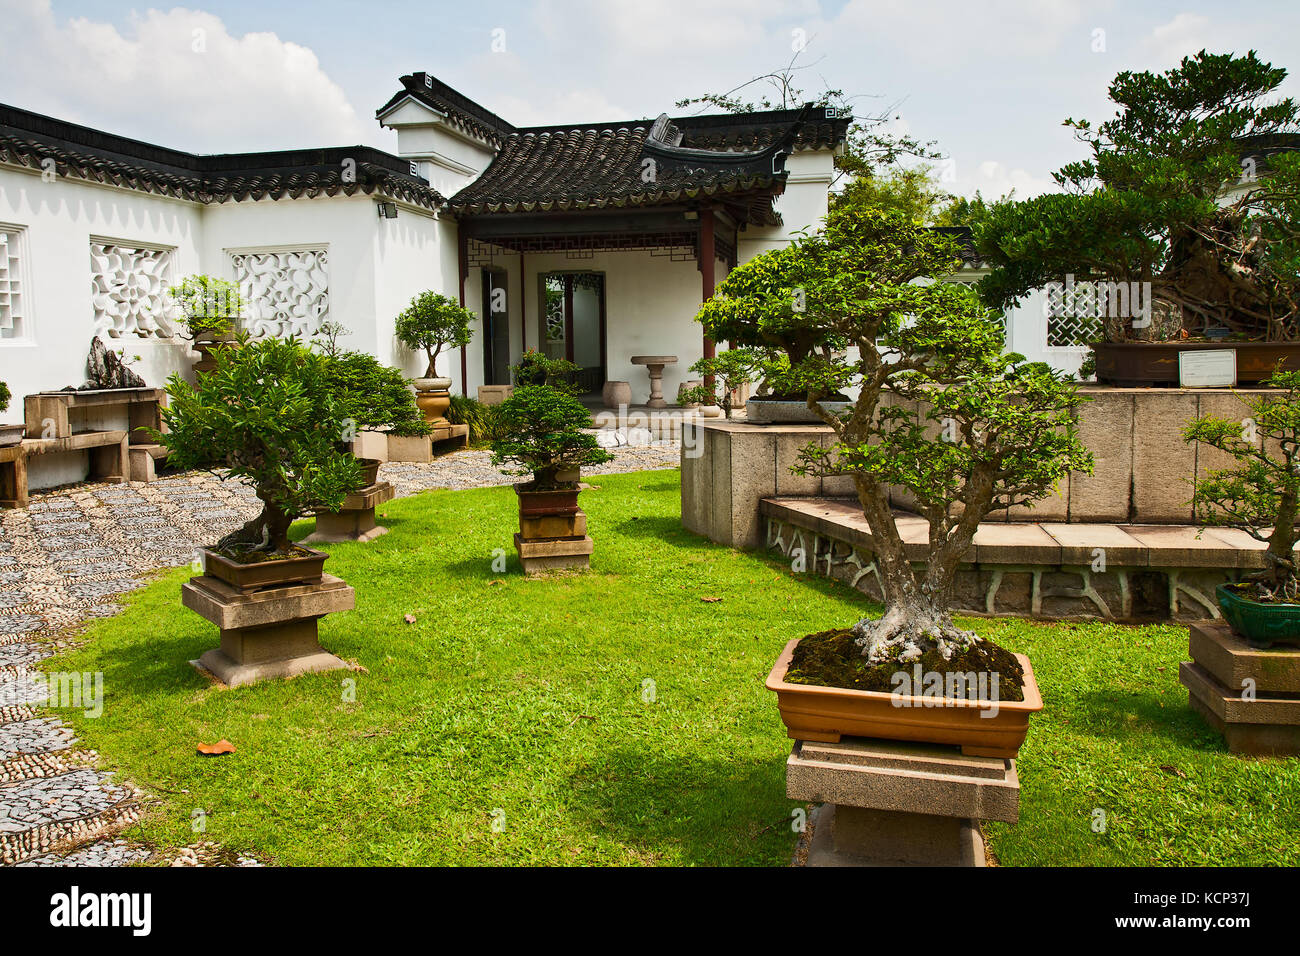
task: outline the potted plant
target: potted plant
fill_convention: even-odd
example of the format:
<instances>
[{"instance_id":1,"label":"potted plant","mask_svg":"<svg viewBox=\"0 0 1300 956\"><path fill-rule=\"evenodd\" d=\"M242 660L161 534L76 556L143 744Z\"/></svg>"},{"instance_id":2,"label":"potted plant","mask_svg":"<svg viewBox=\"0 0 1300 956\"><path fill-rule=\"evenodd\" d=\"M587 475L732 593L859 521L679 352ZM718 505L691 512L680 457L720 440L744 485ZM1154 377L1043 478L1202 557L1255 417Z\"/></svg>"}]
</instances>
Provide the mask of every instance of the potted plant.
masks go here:
<instances>
[{"instance_id":1,"label":"potted plant","mask_svg":"<svg viewBox=\"0 0 1300 956\"><path fill-rule=\"evenodd\" d=\"M210 469L223 480L236 480L251 484L263 506L260 514L204 551L206 572L240 590L320 583L326 553L291 544L287 533L294 519L321 510L337 511L346 497L361 486L361 469L355 457L340 450L339 438L348 428L346 410L330 383L330 360L291 339L268 338L254 342L242 340L238 349L218 349L215 368L192 387L174 373L166 385L171 405L161 411L166 430L152 432L154 440L169 447L169 461L180 469Z\"/></svg>"},{"instance_id":2,"label":"potted plant","mask_svg":"<svg viewBox=\"0 0 1300 956\"><path fill-rule=\"evenodd\" d=\"M729 306L731 323L761 322L770 306L811 332L808 352L787 371L787 381L804 383L806 403L834 433L834 444L810 443L801 453L797 473L851 475L871 533L871 550L883 592L884 613L846 628L790 640L768 678L791 737L818 740L857 735L960 745L966 753L1013 757L1027 730L1029 716L1042 706L1029 660L955 624L950 613L958 567L967 555L980 521L995 510L1040 501L1070 469L1090 470L1092 460L1078 440L1073 413L1082 400L1073 386L1044 365L1024 363L1021 356L1003 354L1000 328L970 289L946 282L915 284L918 275L941 279L953 265L952 248L944 238L862 191L835 205L820 232L794 240L784 261L784 290L770 286ZM918 561L906 549L889 500L889 485L910 489L929 528L924 558ZM851 386L859 396L846 413L827 408L821 399ZM881 402L887 390L916 405L917 412ZM804 309L794 321L784 303L798 290Z\"/></svg>"},{"instance_id":3,"label":"potted plant","mask_svg":"<svg viewBox=\"0 0 1300 956\"><path fill-rule=\"evenodd\" d=\"M25 433L25 424L0 424L0 447L16 445L21 442ZM0 380L0 412L7 410L11 399L11 392L6 383Z\"/></svg>"},{"instance_id":4,"label":"potted plant","mask_svg":"<svg viewBox=\"0 0 1300 956\"><path fill-rule=\"evenodd\" d=\"M710 338L748 349L755 358L753 371L764 375L757 393L746 401L747 421L792 423L820 421L797 382L788 377L789 368L797 368L814 354L833 351L840 346L829 329L820 326L806 314L806 292L790 281L795 254L790 247L763 252L746 263L746 269L733 269L696 316ZM825 408L840 411L848 407L848 396L837 391L820 397ZM709 409L716 399L713 372L706 372L702 393Z\"/></svg>"},{"instance_id":5,"label":"potted plant","mask_svg":"<svg viewBox=\"0 0 1300 956\"><path fill-rule=\"evenodd\" d=\"M513 485L519 502L520 531L514 538L525 572L563 567L586 567L594 546L586 533L586 518L578 505L580 468L584 465L593 465L612 460L613 456L601 448L589 430L592 421L586 409L574 396L547 385L526 385L517 387L513 395L499 406L497 414L501 437L492 442L493 462L506 474L531 476L531 480Z\"/></svg>"},{"instance_id":6,"label":"potted plant","mask_svg":"<svg viewBox=\"0 0 1300 956\"><path fill-rule=\"evenodd\" d=\"M196 372L209 372L215 367L215 351L221 347L232 347L238 343L236 335L245 304L237 284L233 282L201 274L186 276L179 284L168 289L168 295L179 314L181 324L200 356L194 367Z\"/></svg>"},{"instance_id":7,"label":"potted plant","mask_svg":"<svg viewBox=\"0 0 1300 956\"><path fill-rule=\"evenodd\" d=\"M577 364L565 359L551 358L536 350L530 349L523 353L519 362L511 368L512 378L516 386L545 385L567 394L576 395L581 394L581 388L575 381L575 376L583 369Z\"/></svg>"},{"instance_id":8,"label":"potted plant","mask_svg":"<svg viewBox=\"0 0 1300 956\"><path fill-rule=\"evenodd\" d=\"M1036 289L1048 288L1067 311L1083 299L1083 321L1093 323L1098 335L1089 367L1102 383L1120 386L1179 385L1179 353L1200 350L1235 350L1238 383L1253 384L1268 378L1280 361L1287 370L1300 368L1300 276L1293 266L1300 244L1291 225L1300 209L1300 155L1295 152L1299 108L1291 98L1275 98L1287 72L1249 55L1214 55L1201 51L1162 74L1121 72L1108 89L1117 114L1094 128L1087 120L1066 120L1092 156L1064 167L1054 177L1068 192L992 204L972 223L975 250L994 270L979 283L982 297L1003 309Z\"/></svg>"},{"instance_id":9,"label":"potted plant","mask_svg":"<svg viewBox=\"0 0 1300 956\"><path fill-rule=\"evenodd\" d=\"M429 436L430 430L400 370L384 365L368 353L337 350L326 354L327 361L326 383L337 397L348 429L340 436L339 449L346 452L353 447L361 432L368 430L401 437ZM380 459L357 457L362 469L363 488L376 483Z\"/></svg>"},{"instance_id":10,"label":"potted plant","mask_svg":"<svg viewBox=\"0 0 1300 956\"><path fill-rule=\"evenodd\" d=\"M1300 577L1297 573L1295 549L1300 521L1300 372L1276 372L1266 383L1277 395L1240 395L1246 412L1242 419L1229 420L1212 415L1195 419L1184 431L1185 441L1204 443L1233 457L1233 466L1211 472L1194 483L1193 504L1198 520L1207 525L1240 527L1268 547L1263 553L1265 567L1236 583L1217 586L1216 595L1224 617L1235 632L1256 648L1267 648L1279 643L1300 646Z\"/></svg>"},{"instance_id":11,"label":"potted plant","mask_svg":"<svg viewBox=\"0 0 1300 956\"><path fill-rule=\"evenodd\" d=\"M470 324L474 318L473 314L448 297L427 290L415 296L407 308L395 320L395 333L400 343L413 350L423 350L428 358L424 376L412 380L418 394L417 404L430 425L446 424L445 414L450 402L451 379L437 377L436 364L440 352L446 347L464 347L471 339Z\"/></svg>"},{"instance_id":12,"label":"potted plant","mask_svg":"<svg viewBox=\"0 0 1300 956\"><path fill-rule=\"evenodd\" d=\"M757 370L763 367L763 355L754 349L739 348L721 352L711 358L703 358L692 365L690 370L706 376L699 385L679 388L678 403L722 408L726 419L730 420L744 388L753 382ZM744 402L739 402L740 407L744 407Z\"/></svg>"}]
</instances>

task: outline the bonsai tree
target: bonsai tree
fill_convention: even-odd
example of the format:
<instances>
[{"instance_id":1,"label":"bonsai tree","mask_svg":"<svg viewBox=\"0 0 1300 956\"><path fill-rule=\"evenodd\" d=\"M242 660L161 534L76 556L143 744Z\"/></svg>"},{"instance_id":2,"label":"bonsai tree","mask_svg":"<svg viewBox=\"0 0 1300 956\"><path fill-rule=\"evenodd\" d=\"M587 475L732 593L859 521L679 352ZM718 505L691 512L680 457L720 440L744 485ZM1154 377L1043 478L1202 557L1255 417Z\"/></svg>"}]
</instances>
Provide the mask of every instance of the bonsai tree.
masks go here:
<instances>
[{"instance_id":1,"label":"bonsai tree","mask_svg":"<svg viewBox=\"0 0 1300 956\"><path fill-rule=\"evenodd\" d=\"M400 343L413 350L424 350L428 362L424 378L436 378L436 364L438 356L444 348L466 346L471 339L470 324L475 316L449 297L430 291L426 291L414 296L407 308L395 319L395 333Z\"/></svg>"},{"instance_id":2,"label":"bonsai tree","mask_svg":"<svg viewBox=\"0 0 1300 956\"><path fill-rule=\"evenodd\" d=\"M978 252L995 270L979 284L985 301L1003 308L1050 281L1150 282L1150 297L1172 322L1134 325L1113 302L1107 304L1106 338L1178 336L1216 326L1244 338L1287 340L1300 338L1300 236L1295 227L1300 206L1300 156L1277 148L1296 144L1286 137L1298 131L1296 102L1274 96L1288 73L1258 59L1253 52L1241 57L1200 52L1163 73L1121 72L1108 90L1117 115L1095 127L1088 120L1065 120L1092 155L1062 168L1054 177L1066 192L995 204L983 209L973 233Z\"/></svg>"},{"instance_id":3,"label":"bonsai tree","mask_svg":"<svg viewBox=\"0 0 1300 956\"><path fill-rule=\"evenodd\" d=\"M1234 466L1214 471L1194 483L1193 507L1200 523L1216 526L1240 526L1255 539L1269 544L1264 554L1267 566L1246 579L1256 584L1259 598L1265 601L1296 603L1300 595L1294 552L1300 520L1300 372L1276 372L1265 384L1280 391L1275 395L1241 395L1250 415L1242 421L1210 416L1199 417L1184 429L1184 440L1201 442L1233 456Z\"/></svg>"},{"instance_id":4,"label":"bonsai tree","mask_svg":"<svg viewBox=\"0 0 1300 956\"><path fill-rule=\"evenodd\" d=\"M716 298L698 314L711 336L723 328L757 338L766 319L804 329L812 347L781 374L783 389L801 388L810 407L835 433L833 447L807 446L794 470L802 474L850 474L870 529L885 605L883 617L859 621L853 631L870 664L898 664L934 651L943 661L986 641L955 626L950 615L956 574L981 520L995 510L1042 500L1071 469L1091 470L1091 459L1077 438L1073 412L1082 400L1073 386L1044 365L1024 363L1021 356L1002 353L1002 335L994 317L967 287L941 281L919 284L917 278L942 279L958 262L950 237L921 227L914 218L861 194L835 206L819 233L795 239L777 270L761 256L734 271L732 289L751 288L749 297ZM929 527L927 561L916 567L908 560L889 500L890 484L910 490ZM820 403L828 396L849 387L859 389L851 410L838 416ZM753 282L742 274L751 269L761 273Z\"/></svg>"},{"instance_id":5,"label":"bonsai tree","mask_svg":"<svg viewBox=\"0 0 1300 956\"><path fill-rule=\"evenodd\" d=\"M401 371L384 365L368 353L352 351L338 351L333 354L326 354L325 383L333 392L346 422L350 423L352 434L365 429L381 430L400 436L418 436L430 434L430 430ZM346 449L348 442L341 440L341 448Z\"/></svg>"},{"instance_id":6,"label":"bonsai tree","mask_svg":"<svg viewBox=\"0 0 1300 956\"><path fill-rule=\"evenodd\" d=\"M0 412L7 410L11 399L11 391L5 382L0 381Z\"/></svg>"},{"instance_id":7,"label":"bonsai tree","mask_svg":"<svg viewBox=\"0 0 1300 956\"><path fill-rule=\"evenodd\" d=\"M246 560L250 554L288 555L292 550L287 534L293 519L320 510L338 511L347 495L361 486L361 472L356 458L339 450L338 442L347 425L346 407L329 384L330 360L291 339L266 338L252 343L245 338L239 349L221 349L215 369L192 387L175 373L166 383L171 406L161 410L165 431L150 430L154 440L168 446L170 462L181 469L209 469L220 478L241 480L253 486L263 507L259 515L217 543L217 548L237 560Z\"/></svg>"},{"instance_id":8,"label":"bonsai tree","mask_svg":"<svg viewBox=\"0 0 1300 956\"><path fill-rule=\"evenodd\" d=\"M679 389L678 400L680 404L695 403L720 406L728 420L732 417L733 407L732 396L737 389L754 381L757 370L763 367L763 355L754 349L733 349L718 353L714 358L703 358L692 365L690 370L705 375L704 384L690 388Z\"/></svg>"},{"instance_id":9,"label":"bonsai tree","mask_svg":"<svg viewBox=\"0 0 1300 956\"><path fill-rule=\"evenodd\" d=\"M581 371L581 366L565 359L553 359L536 350L530 349L523 353L519 362L511 368L512 378L517 386L534 385L545 385L568 394L578 394L581 388L573 380L575 375Z\"/></svg>"},{"instance_id":10,"label":"bonsai tree","mask_svg":"<svg viewBox=\"0 0 1300 956\"><path fill-rule=\"evenodd\" d=\"M168 295L180 315L180 320L189 338L193 339L202 334L220 336L232 333L246 306L236 283L202 274L186 276L179 284L169 288Z\"/></svg>"},{"instance_id":11,"label":"bonsai tree","mask_svg":"<svg viewBox=\"0 0 1300 956\"><path fill-rule=\"evenodd\" d=\"M492 443L494 465L517 464L517 468L501 468L503 474L533 475L533 490L572 487L573 482L561 482L556 478L559 472L610 461L614 457L600 447L594 435L584 430L591 427L590 414L575 397L547 385L522 385L498 409L498 417L503 436Z\"/></svg>"}]
</instances>

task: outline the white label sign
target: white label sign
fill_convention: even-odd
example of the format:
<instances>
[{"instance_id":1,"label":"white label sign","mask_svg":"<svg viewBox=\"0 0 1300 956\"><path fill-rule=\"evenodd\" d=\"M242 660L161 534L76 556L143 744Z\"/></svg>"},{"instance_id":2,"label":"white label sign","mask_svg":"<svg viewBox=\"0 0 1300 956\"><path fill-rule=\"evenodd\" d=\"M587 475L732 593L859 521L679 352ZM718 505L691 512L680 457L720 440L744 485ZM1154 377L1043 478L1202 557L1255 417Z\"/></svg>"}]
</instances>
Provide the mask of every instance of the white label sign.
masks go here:
<instances>
[{"instance_id":1,"label":"white label sign","mask_svg":"<svg viewBox=\"0 0 1300 956\"><path fill-rule=\"evenodd\" d=\"M1224 349L1222 350L1198 350L1180 351L1179 356L1179 379L1181 387L1232 387L1237 384L1236 349Z\"/></svg>"}]
</instances>

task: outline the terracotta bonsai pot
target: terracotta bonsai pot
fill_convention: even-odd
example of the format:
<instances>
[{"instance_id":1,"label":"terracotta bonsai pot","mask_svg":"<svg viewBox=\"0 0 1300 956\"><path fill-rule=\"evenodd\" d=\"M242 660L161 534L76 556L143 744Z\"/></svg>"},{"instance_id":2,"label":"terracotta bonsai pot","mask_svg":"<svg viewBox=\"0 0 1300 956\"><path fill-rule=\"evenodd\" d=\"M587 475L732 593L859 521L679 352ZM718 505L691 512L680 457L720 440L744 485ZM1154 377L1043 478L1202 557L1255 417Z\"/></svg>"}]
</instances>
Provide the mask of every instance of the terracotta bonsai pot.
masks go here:
<instances>
[{"instance_id":1,"label":"terracotta bonsai pot","mask_svg":"<svg viewBox=\"0 0 1300 956\"><path fill-rule=\"evenodd\" d=\"M629 382L618 380L607 380L602 389L602 404L607 408L616 409L622 406L631 406L632 396Z\"/></svg>"},{"instance_id":2,"label":"terracotta bonsai pot","mask_svg":"<svg viewBox=\"0 0 1300 956\"><path fill-rule=\"evenodd\" d=\"M24 424L0 424L0 447L4 447L16 445L20 443L25 435L26 427Z\"/></svg>"},{"instance_id":3,"label":"terracotta bonsai pot","mask_svg":"<svg viewBox=\"0 0 1300 956\"><path fill-rule=\"evenodd\" d=\"M362 480L362 487L365 488L372 486L378 481L378 471L381 464L381 460L372 458L364 458L358 457L358 462L361 468Z\"/></svg>"},{"instance_id":4,"label":"terracotta bonsai pot","mask_svg":"<svg viewBox=\"0 0 1300 956\"><path fill-rule=\"evenodd\" d=\"M211 549L204 549L204 561L205 573L221 580L242 591L252 591L301 584L314 584L322 581L324 561L330 556L326 553L298 546L302 553L290 558L247 563L237 562Z\"/></svg>"},{"instance_id":5,"label":"terracotta bonsai pot","mask_svg":"<svg viewBox=\"0 0 1300 956\"><path fill-rule=\"evenodd\" d=\"M1123 387L1177 387L1179 383L1179 352L1215 350L1236 350L1238 385L1256 385L1271 376L1277 363L1281 361L1284 372L1300 369L1300 342L1253 342L1223 341L1219 342L1115 342L1095 343L1091 346L1096 362L1096 376L1099 383Z\"/></svg>"},{"instance_id":6,"label":"terracotta bonsai pot","mask_svg":"<svg viewBox=\"0 0 1300 956\"><path fill-rule=\"evenodd\" d=\"M824 742L839 742L842 735L956 745L967 755L1014 758L1027 733L1030 715L1042 709L1043 703L1027 656L1015 655L1024 670L1024 701L986 701L943 698L941 702L920 696L790 683L784 679L799 639L788 642L766 680L766 687L778 694L778 706L790 738Z\"/></svg>"},{"instance_id":7,"label":"terracotta bonsai pot","mask_svg":"<svg viewBox=\"0 0 1300 956\"><path fill-rule=\"evenodd\" d=\"M520 483L513 486L519 500L519 510L520 518L537 518L551 516L569 516L579 513L578 499L579 489L554 489L537 491L531 490L531 483Z\"/></svg>"},{"instance_id":8,"label":"terracotta bonsai pot","mask_svg":"<svg viewBox=\"0 0 1300 956\"><path fill-rule=\"evenodd\" d=\"M412 381L417 391L416 403L428 424L445 424L445 414L451 403L450 392L451 380L447 378L417 378Z\"/></svg>"}]
</instances>

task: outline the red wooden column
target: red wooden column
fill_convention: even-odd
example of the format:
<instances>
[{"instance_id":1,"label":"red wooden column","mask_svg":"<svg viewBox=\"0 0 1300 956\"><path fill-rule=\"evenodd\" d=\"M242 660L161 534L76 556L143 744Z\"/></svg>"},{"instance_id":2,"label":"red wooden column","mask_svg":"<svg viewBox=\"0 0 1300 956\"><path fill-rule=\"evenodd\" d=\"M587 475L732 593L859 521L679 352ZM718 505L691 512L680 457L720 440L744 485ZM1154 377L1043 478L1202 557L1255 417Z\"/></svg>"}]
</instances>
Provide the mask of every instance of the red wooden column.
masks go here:
<instances>
[{"instance_id":1,"label":"red wooden column","mask_svg":"<svg viewBox=\"0 0 1300 956\"><path fill-rule=\"evenodd\" d=\"M526 278L525 257L524 253L520 252L519 260L520 268L520 304L521 326L521 348L522 352L527 352L527 321L526 298Z\"/></svg>"},{"instance_id":2,"label":"red wooden column","mask_svg":"<svg viewBox=\"0 0 1300 956\"><path fill-rule=\"evenodd\" d=\"M461 307L465 308L465 286L468 273L467 238L462 230L464 227L458 227L458 263L459 303ZM463 396L468 396L467 375L467 346L462 346L460 350L461 379Z\"/></svg>"},{"instance_id":3,"label":"red wooden column","mask_svg":"<svg viewBox=\"0 0 1300 956\"><path fill-rule=\"evenodd\" d=\"M714 235L714 215L712 209L706 207L700 211L699 266L702 278L702 303L713 296L715 289L715 263L716 259ZM712 359L715 355L715 342L705 333L703 340L703 357ZM713 376L705 376L705 388L711 390L714 383Z\"/></svg>"}]
</instances>

